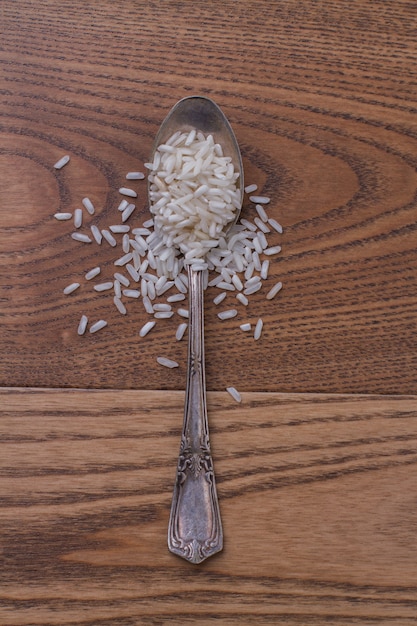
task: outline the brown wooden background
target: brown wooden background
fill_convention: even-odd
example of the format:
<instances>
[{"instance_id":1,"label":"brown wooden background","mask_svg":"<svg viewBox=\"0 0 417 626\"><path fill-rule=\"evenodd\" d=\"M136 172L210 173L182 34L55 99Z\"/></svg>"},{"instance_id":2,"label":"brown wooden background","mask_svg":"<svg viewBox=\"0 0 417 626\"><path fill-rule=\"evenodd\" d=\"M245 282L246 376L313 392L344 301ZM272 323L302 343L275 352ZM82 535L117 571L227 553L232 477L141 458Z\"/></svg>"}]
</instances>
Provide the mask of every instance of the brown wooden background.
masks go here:
<instances>
[{"instance_id":1,"label":"brown wooden background","mask_svg":"<svg viewBox=\"0 0 417 626\"><path fill-rule=\"evenodd\" d=\"M5 0L0 4L0 346L1 350L0 477L0 625L5 626L175 624L415 624L417 620L416 333L417 206L416 41L417 9L413 2L356 0L350 2L235 0L88 2ZM229 117L243 152L246 179L272 198L268 212L284 225L281 256L272 262L270 284L282 279L284 289L274 301L265 301L265 291L251 297L247 313L238 323L263 316L266 330L258 343L238 331L236 319L220 323L209 292L206 301L206 355L213 448L226 536L224 553L195 568L167 553L165 537L182 414L186 343L172 341L178 319L159 325L145 342L137 334L147 317L136 301L129 304L127 316L120 316L107 297L94 293L87 283L69 297L61 289L98 264L104 277L113 273L114 250L109 246L85 246L70 239L71 223L58 223L52 216L57 209L73 211L87 195L98 209L90 222L102 228L113 223L125 172L144 168L158 125L178 98L196 93L212 96ZM110 326L95 335L76 336L80 314L107 319ZM131 183L139 194L133 225L146 219L146 183ZM178 360L181 367L170 372L155 363L160 353ZM223 390L233 384L244 394L242 406L235 404ZM72 158L59 173L52 166L65 153ZM253 210L247 201L243 213L253 218Z\"/></svg>"}]
</instances>

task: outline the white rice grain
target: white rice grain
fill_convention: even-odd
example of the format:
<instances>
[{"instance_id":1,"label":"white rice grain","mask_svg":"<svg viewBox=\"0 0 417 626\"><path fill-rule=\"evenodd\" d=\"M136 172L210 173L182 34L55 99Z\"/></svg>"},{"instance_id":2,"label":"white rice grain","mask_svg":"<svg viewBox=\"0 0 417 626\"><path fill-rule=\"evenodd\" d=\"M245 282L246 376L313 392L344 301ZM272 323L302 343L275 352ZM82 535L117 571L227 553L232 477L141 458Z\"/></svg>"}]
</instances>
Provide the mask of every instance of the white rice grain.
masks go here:
<instances>
[{"instance_id":1,"label":"white rice grain","mask_svg":"<svg viewBox=\"0 0 417 626\"><path fill-rule=\"evenodd\" d=\"M90 280L95 277L101 272L101 268L98 266L90 270L85 274L85 278L86 280Z\"/></svg>"},{"instance_id":2,"label":"white rice grain","mask_svg":"<svg viewBox=\"0 0 417 626\"><path fill-rule=\"evenodd\" d=\"M249 302L248 298L242 293L238 293L236 296L236 298L239 302L245 306L248 306Z\"/></svg>"},{"instance_id":3,"label":"white rice grain","mask_svg":"<svg viewBox=\"0 0 417 626\"><path fill-rule=\"evenodd\" d=\"M237 310L235 309L230 309L218 313L217 316L222 320L230 319L236 316L237 314Z\"/></svg>"},{"instance_id":4,"label":"white rice grain","mask_svg":"<svg viewBox=\"0 0 417 626\"><path fill-rule=\"evenodd\" d=\"M119 190L119 193L128 197L136 198L137 197L137 193L133 190L129 188L123 187L122 186Z\"/></svg>"},{"instance_id":5,"label":"white rice grain","mask_svg":"<svg viewBox=\"0 0 417 626\"><path fill-rule=\"evenodd\" d=\"M256 204L267 204L270 202L270 198L265 196L250 196L250 201Z\"/></svg>"},{"instance_id":6,"label":"white rice grain","mask_svg":"<svg viewBox=\"0 0 417 626\"><path fill-rule=\"evenodd\" d=\"M240 329L245 332L247 332L251 330L251 324L249 323L245 323L241 325L240 324Z\"/></svg>"},{"instance_id":7,"label":"white rice grain","mask_svg":"<svg viewBox=\"0 0 417 626\"><path fill-rule=\"evenodd\" d=\"M141 337L145 337L154 327L156 324L156 322L154 321L149 321L143 325L139 332L139 336Z\"/></svg>"},{"instance_id":8,"label":"white rice grain","mask_svg":"<svg viewBox=\"0 0 417 626\"><path fill-rule=\"evenodd\" d=\"M186 309L181 308L177 310L178 315L185 318L189 318L189 311Z\"/></svg>"},{"instance_id":9,"label":"white rice grain","mask_svg":"<svg viewBox=\"0 0 417 626\"><path fill-rule=\"evenodd\" d=\"M94 333L100 330L106 326L107 326L108 322L104 320L100 320L96 322L90 327L90 333Z\"/></svg>"},{"instance_id":10,"label":"white rice grain","mask_svg":"<svg viewBox=\"0 0 417 626\"><path fill-rule=\"evenodd\" d=\"M82 225L83 218L82 211L80 208L76 208L74 212L74 224L75 228L80 228Z\"/></svg>"},{"instance_id":11,"label":"white rice grain","mask_svg":"<svg viewBox=\"0 0 417 626\"><path fill-rule=\"evenodd\" d=\"M107 242L113 247L116 247L117 243L116 239L113 236L110 232L110 231L106 229L102 229L101 231L102 235Z\"/></svg>"},{"instance_id":12,"label":"white rice grain","mask_svg":"<svg viewBox=\"0 0 417 626\"><path fill-rule=\"evenodd\" d=\"M113 281L109 281L107 282L101 283L94 285L94 290L98 292L101 292L112 289L113 287Z\"/></svg>"},{"instance_id":13,"label":"white rice grain","mask_svg":"<svg viewBox=\"0 0 417 626\"><path fill-rule=\"evenodd\" d=\"M186 323L182 323L177 327L176 334L176 340L179 341L182 339L186 331L188 324Z\"/></svg>"},{"instance_id":14,"label":"white rice grain","mask_svg":"<svg viewBox=\"0 0 417 626\"><path fill-rule=\"evenodd\" d=\"M63 292L65 295L69 295L70 294L80 287L80 283L76 282L69 284L68 286L64 288Z\"/></svg>"},{"instance_id":15,"label":"white rice grain","mask_svg":"<svg viewBox=\"0 0 417 626\"><path fill-rule=\"evenodd\" d=\"M241 394L237 391L235 387L227 387L226 390L236 402L240 403L242 401Z\"/></svg>"},{"instance_id":16,"label":"white rice grain","mask_svg":"<svg viewBox=\"0 0 417 626\"><path fill-rule=\"evenodd\" d=\"M144 174L141 172L128 172L126 175L126 179L129 180L141 180L145 178L145 174Z\"/></svg>"},{"instance_id":17,"label":"white rice grain","mask_svg":"<svg viewBox=\"0 0 417 626\"><path fill-rule=\"evenodd\" d=\"M225 291L223 291L223 292L216 296L213 300L214 304L218 305L219 304L225 299L227 295Z\"/></svg>"},{"instance_id":18,"label":"white rice grain","mask_svg":"<svg viewBox=\"0 0 417 626\"><path fill-rule=\"evenodd\" d=\"M182 301L185 299L185 295L181 293L177 293L179 294L174 294L166 298L168 303L172 303Z\"/></svg>"},{"instance_id":19,"label":"white rice grain","mask_svg":"<svg viewBox=\"0 0 417 626\"><path fill-rule=\"evenodd\" d=\"M282 282L278 282L270 289L266 296L266 299L270 300L274 298L282 288Z\"/></svg>"},{"instance_id":20,"label":"white rice grain","mask_svg":"<svg viewBox=\"0 0 417 626\"><path fill-rule=\"evenodd\" d=\"M282 234L283 230L283 228L279 222L272 218L269 218L268 221L269 225L275 230L279 233Z\"/></svg>"},{"instance_id":21,"label":"white rice grain","mask_svg":"<svg viewBox=\"0 0 417 626\"><path fill-rule=\"evenodd\" d=\"M129 287L130 283L129 279L122 274L117 272L115 273L114 274L114 278L120 282L124 287Z\"/></svg>"},{"instance_id":22,"label":"white rice grain","mask_svg":"<svg viewBox=\"0 0 417 626\"><path fill-rule=\"evenodd\" d=\"M125 297L133 298L137 298L136 299L140 297L140 292L139 290L129 289L124 289L122 292Z\"/></svg>"},{"instance_id":23,"label":"white rice grain","mask_svg":"<svg viewBox=\"0 0 417 626\"><path fill-rule=\"evenodd\" d=\"M179 365L176 361L163 357L157 357L157 359L156 359L158 363L159 364L168 368L174 368L179 367Z\"/></svg>"},{"instance_id":24,"label":"white rice grain","mask_svg":"<svg viewBox=\"0 0 417 626\"><path fill-rule=\"evenodd\" d=\"M257 204L256 207L255 207L258 214L258 215L263 222L267 222L268 220L268 216L264 208L261 204Z\"/></svg>"},{"instance_id":25,"label":"white rice grain","mask_svg":"<svg viewBox=\"0 0 417 626\"><path fill-rule=\"evenodd\" d=\"M113 301L116 307L121 314L126 315L127 311L126 307L118 296L114 296Z\"/></svg>"},{"instance_id":26,"label":"white rice grain","mask_svg":"<svg viewBox=\"0 0 417 626\"><path fill-rule=\"evenodd\" d=\"M54 214L55 219L56 219L59 221L66 221L71 219L72 217L72 213L66 212L59 212Z\"/></svg>"},{"instance_id":27,"label":"white rice grain","mask_svg":"<svg viewBox=\"0 0 417 626\"><path fill-rule=\"evenodd\" d=\"M131 226L122 224L123 225L113 225L109 226L109 230L114 234L127 233L130 231L130 227Z\"/></svg>"},{"instance_id":28,"label":"white rice grain","mask_svg":"<svg viewBox=\"0 0 417 626\"><path fill-rule=\"evenodd\" d=\"M58 170L65 166L70 160L70 156L69 155L65 155L55 163L53 167Z\"/></svg>"},{"instance_id":29,"label":"white rice grain","mask_svg":"<svg viewBox=\"0 0 417 626\"><path fill-rule=\"evenodd\" d=\"M83 335L85 332L87 327L88 321L88 319L86 315L82 315L79 323L77 331L78 335Z\"/></svg>"},{"instance_id":30,"label":"white rice grain","mask_svg":"<svg viewBox=\"0 0 417 626\"><path fill-rule=\"evenodd\" d=\"M90 215L94 215L95 211L94 205L88 197L86 197L82 199L82 203L85 208Z\"/></svg>"},{"instance_id":31,"label":"white rice grain","mask_svg":"<svg viewBox=\"0 0 417 626\"><path fill-rule=\"evenodd\" d=\"M127 221L132 214L135 209L136 205L134 204L128 204L128 206L123 210L122 215L122 220L123 222Z\"/></svg>"},{"instance_id":32,"label":"white rice grain","mask_svg":"<svg viewBox=\"0 0 417 626\"><path fill-rule=\"evenodd\" d=\"M256 324L254 332L254 339L257 340L261 337L261 335L263 327L263 320L260 318L259 318Z\"/></svg>"},{"instance_id":33,"label":"white rice grain","mask_svg":"<svg viewBox=\"0 0 417 626\"><path fill-rule=\"evenodd\" d=\"M267 248L263 251L265 255L269 255L269 256L277 254L280 252L281 252L281 246L276 246L268 248Z\"/></svg>"},{"instance_id":34,"label":"white rice grain","mask_svg":"<svg viewBox=\"0 0 417 626\"><path fill-rule=\"evenodd\" d=\"M174 314L174 312L172 311L158 311L160 312L155 312L154 315L155 319L167 319L171 318Z\"/></svg>"},{"instance_id":35,"label":"white rice grain","mask_svg":"<svg viewBox=\"0 0 417 626\"><path fill-rule=\"evenodd\" d=\"M75 232L71 234L71 236L74 240L85 243L90 243L92 242L91 238L87 235L81 233Z\"/></svg>"},{"instance_id":36,"label":"white rice grain","mask_svg":"<svg viewBox=\"0 0 417 626\"><path fill-rule=\"evenodd\" d=\"M89 227L96 242L96 243L100 245L103 237L100 231L96 225L92 225Z\"/></svg>"},{"instance_id":37,"label":"white rice grain","mask_svg":"<svg viewBox=\"0 0 417 626\"><path fill-rule=\"evenodd\" d=\"M245 193L249 194L257 190L258 188L259 187L255 184L252 184L245 187Z\"/></svg>"}]
</instances>

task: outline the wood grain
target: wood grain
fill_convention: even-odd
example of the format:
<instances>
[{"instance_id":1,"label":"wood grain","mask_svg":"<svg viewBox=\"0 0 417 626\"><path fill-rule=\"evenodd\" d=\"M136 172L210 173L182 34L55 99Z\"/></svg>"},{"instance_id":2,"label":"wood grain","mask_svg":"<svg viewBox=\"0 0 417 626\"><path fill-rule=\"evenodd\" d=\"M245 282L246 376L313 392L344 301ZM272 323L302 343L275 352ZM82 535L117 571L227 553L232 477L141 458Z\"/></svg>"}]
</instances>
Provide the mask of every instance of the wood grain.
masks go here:
<instances>
[{"instance_id":1,"label":"wood grain","mask_svg":"<svg viewBox=\"0 0 417 626\"><path fill-rule=\"evenodd\" d=\"M212 441L225 536L225 551L197 566L168 553L165 540L178 449L183 397L182 392L3 389L0 394L1 555L0 583L0 622L3 626L189 624L345 624L412 625L417 617L416 477L417 397L304 394L244 393L241 406L224 393L208 393Z\"/></svg>"},{"instance_id":2,"label":"wood grain","mask_svg":"<svg viewBox=\"0 0 417 626\"><path fill-rule=\"evenodd\" d=\"M210 2L83 2L2 0L0 16L0 263L1 362L0 384L18 386L166 389L183 389L186 345L173 341L178 316L154 330L151 340L138 342L138 330L147 318L138 302L129 302L127 317L119 316L110 299L96 294L82 276L99 263L104 279L113 275L116 252L109 246L75 244L69 236L73 226L56 222L51 215L59 208L73 211L87 194L98 209L90 222L105 227L117 220L118 191L127 171L144 168L156 130L170 107L180 98L195 92L211 95L229 116L242 148L247 179L272 198L269 213L284 225L284 235L273 240L284 248L281 256L272 262L268 287L280 278L285 285L277 300L266 302L265 291L252 297L248 309L239 313L239 323L264 317L265 335L257 344L237 329L236 320L219 323L211 293L207 293L207 381L210 390L221 390L231 383L246 391L385 393L416 393L416 185L416 6L408 1L286 2L214 0ZM95 336L77 337L76 328L83 312L93 320L107 318L109 327ZM145 183L135 184L139 194L133 225L139 225L147 214ZM155 363L160 353L180 361L182 367L168 374ZM65 153L71 154L71 163L58 173L51 166ZM80 278L81 289L68 298L62 294L63 287ZM254 217L253 207L245 201L244 216Z\"/></svg>"}]
</instances>

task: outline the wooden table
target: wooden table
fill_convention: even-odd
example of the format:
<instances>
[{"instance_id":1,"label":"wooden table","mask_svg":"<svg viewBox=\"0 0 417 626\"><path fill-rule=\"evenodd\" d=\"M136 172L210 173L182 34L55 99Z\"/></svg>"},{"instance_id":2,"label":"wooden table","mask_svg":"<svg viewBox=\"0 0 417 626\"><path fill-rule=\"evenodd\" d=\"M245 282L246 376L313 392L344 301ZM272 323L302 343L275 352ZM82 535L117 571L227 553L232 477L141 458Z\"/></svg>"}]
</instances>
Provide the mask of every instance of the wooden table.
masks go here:
<instances>
[{"instance_id":1,"label":"wooden table","mask_svg":"<svg viewBox=\"0 0 417 626\"><path fill-rule=\"evenodd\" d=\"M0 7L0 255L1 373L0 446L0 624L4 626L176 624L407 625L417 622L417 570L416 197L416 9L411 2L232 1L84 2L4 0ZM282 224L285 232L270 235L283 252L272 260L266 289L281 279L284 288L272 301L259 291L236 319L219 322L212 288L206 296L206 353L210 428L225 536L225 551L195 567L167 552L166 533L182 416L186 342L173 339L179 316L158 325L146 339L137 333L148 318L138 300L128 302L126 316L119 314L107 293L97 294L83 275L98 264L103 280L114 275L115 248L73 241L73 222L58 222L53 216L56 211L73 211L88 196L96 208L95 216L86 215L82 233L94 224L103 229L118 221L119 188L127 185L126 172L144 169L157 128L174 102L195 92L213 97L230 119L242 149L246 180L271 198L267 213ZM129 224L139 226L148 218L145 181L131 181L139 196ZM79 316L107 320L108 326L96 334L77 335ZM265 329L259 342L239 330L238 324L262 316ZM166 370L155 362L161 353L180 362L176 370ZM233 384L242 394L242 404L236 404L224 389ZM254 205L246 198L242 213L250 220L255 216ZM76 280L82 285L72 295L63 295L63 288ZM66 153L72 160L60 171L53 164Z\"/></svg>"}]
</instances>

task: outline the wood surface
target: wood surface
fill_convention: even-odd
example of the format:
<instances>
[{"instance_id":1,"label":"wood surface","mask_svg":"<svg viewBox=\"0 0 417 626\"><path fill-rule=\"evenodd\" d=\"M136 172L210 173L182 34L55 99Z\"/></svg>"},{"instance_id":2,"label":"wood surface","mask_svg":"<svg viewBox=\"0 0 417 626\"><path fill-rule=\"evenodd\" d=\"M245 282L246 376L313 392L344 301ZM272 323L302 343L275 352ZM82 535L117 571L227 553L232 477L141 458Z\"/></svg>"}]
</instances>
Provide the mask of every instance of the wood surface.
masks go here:
<instances>
[{"instance_id":1,"label":"wood surface","mask_svg":"<svg viewBox=\"0 0 417 626\"><path fill-rule=\"evenodd\" d=\"M168 375L155 362L161 352L184 363L185 347L172 341L179 317L157 327L150 341L138 342L138 330L147 318L138 302L129 302L127 316L119 315L109 297L97 295L82 277L92 266L101 265L103 279L113 276L116 251L107 244L86 246L70 239L72 223L58 223L52 216L57 209L73 211L87 195L98 208L95 217L85 222L105 227L120 219L116 208L126 172L144 167L157 129L172 105L183 96L198 93L211 95L224 110L233 125L243 153L247 183L258 183L259 190L272 198L268 213L283 224L282 254L272 262L268 286L281 279L285 287L277 299L267 303L264 291L253 296L238 320L219 323L212 300L214 290L207 294L207 384L214 391L233 383L251 391L395 393L416 393L416 151L416 8L412 2L222 1L90 3L43 0L36 2L3 0L1 6L0 151L1 351L8 356L0 368L1 385L107 388L182 389L184 367ZM93 320L106 318L110 326L96 336L77 337L76 328L83 312ZM261 316L266 320L263 341L254 344L236 325ZM145 183L135 183L139 196L131 225L139 225L147 216ZM78 279L83 286L71 296L63 296L63 287ZM64 154L71 155L71 163L58 173L52 166ZM243 215L253 218L255 208L246 200Z\"/></svg>"},{"instance_id":2,"label":"wood surface","mask_svg":"<svg viewBox=\"0 0 417 626\"><path fill-rule=\"evenodd\" d=\"M239 405L224 392L211 392L208 399L216 473L225 535L225 550L197 567L167 552L166 533L179 439L179 428L184 393L167 391L8 389L0 393L0 469L2 493L0 532L3 566L0 570L0 623L4 626L174 624L331 624L336 626L350 624L415 625L417 616L416 472L417 397L307 394L245 393Z\"/></svg>"},{"instance_id":3,"label":"wood surface","mask_svg":"<svg viewBox=\"0 0 417 626\"><path fill-rule=\"evenodd\" d=\"M0 437L0 626L151 626L192 624L322 626L408 626L417 624L416 468L417 398L416 268L417 250L416 4L407 0L257 0L114 1L2 0L0 7ZM219 322L213 288L206 291L206 362L212 444L225 536L224 552L196 567L167 552L166 535L182 417L186 343L173 340L179 317L158 324L145 340L137 332L148 319L139 301L127 302L127 316L119 315L108 295L95 293L84 273L100 264L102 280L112 277L120 248L72 241L73 223L54 220L56 210L73 211L87 195L97 208L94 217L85 216L82 232L120 222L118 188L128 185L138 190L137 208L128 223L136 227L149 217L145 181L127 183L126 172L144 169L157 128L178 99L191 94L209 95L221 106L234 128L243 155L246 182L272 198L267 212L284 226L283 235L271 234L271 243L282 245L282 253L272 260L267 284L233 320ZM108 327L94 335L77 336L80 315L108 320ZM264 333L258 342L239 330L238 324L264 318ZM155 363L160 354L179 361L179 368L170 371ZM266 290L280 279L284 288L274 300L266 301ZM237 405L223 389L234 384L244 397ZM52 166L65 153L72 157L60 172ZM256 214L247 198L241 214L251 220ZM66 297L63 288L76 280L81 289Z\"/></svg>"}]
</instances>

